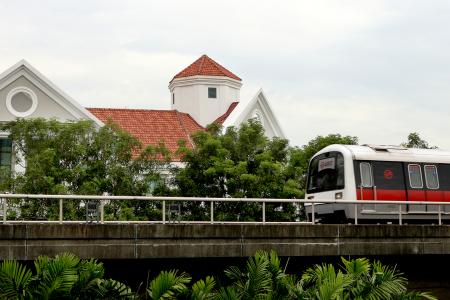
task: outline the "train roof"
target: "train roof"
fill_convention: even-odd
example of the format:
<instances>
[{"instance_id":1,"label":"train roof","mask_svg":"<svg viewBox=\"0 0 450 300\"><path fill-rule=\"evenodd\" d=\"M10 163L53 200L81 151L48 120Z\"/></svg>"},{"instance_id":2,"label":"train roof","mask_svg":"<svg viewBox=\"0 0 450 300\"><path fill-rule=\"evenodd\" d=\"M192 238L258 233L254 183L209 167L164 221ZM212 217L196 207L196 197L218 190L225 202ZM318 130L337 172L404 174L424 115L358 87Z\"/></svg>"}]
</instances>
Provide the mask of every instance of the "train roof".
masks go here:
<instances>
[{"instance_id":1,"label":"train roof","mask_svg":"<svg viewBox=\"0 0 450 300\"><path fill-rule=\"evenodd\" d=\"M318 154L330 151L350 152L354 160L366 160L389 161L417 162L420 163L450 163L450 152L437 149L427 149L405 148L400 146L382 145L338 145L337 144L328 146L321 150Z\"/></svg>"}]
</instances>

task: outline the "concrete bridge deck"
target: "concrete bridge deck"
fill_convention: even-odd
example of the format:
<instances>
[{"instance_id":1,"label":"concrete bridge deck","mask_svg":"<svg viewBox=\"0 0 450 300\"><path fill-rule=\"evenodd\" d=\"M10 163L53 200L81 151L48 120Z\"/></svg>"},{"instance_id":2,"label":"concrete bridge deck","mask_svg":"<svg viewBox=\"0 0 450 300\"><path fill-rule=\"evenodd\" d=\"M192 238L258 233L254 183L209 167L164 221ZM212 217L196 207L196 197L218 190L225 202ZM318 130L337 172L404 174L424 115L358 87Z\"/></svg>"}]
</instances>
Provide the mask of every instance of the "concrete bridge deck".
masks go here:
<instances>
[{"instance_id":1,"label":"concrete bridge deck","mask_svg":"<svg viewBox=\"0 0 450 300\"><path fill-rule=\"evenodd\" d=\"M137 224L22 224L9 223L0 225L0 260L7 259L31 260L40 255L53 255L67 251L72 252L83 258L116 259L178 258L189 257L246 257L252 255L257 249L275 250L282 256L297 256L416 255L428 254L433 255L450 254L450 226L418 225L325 225L293 224Z\"/></svg>"}]
</instances>

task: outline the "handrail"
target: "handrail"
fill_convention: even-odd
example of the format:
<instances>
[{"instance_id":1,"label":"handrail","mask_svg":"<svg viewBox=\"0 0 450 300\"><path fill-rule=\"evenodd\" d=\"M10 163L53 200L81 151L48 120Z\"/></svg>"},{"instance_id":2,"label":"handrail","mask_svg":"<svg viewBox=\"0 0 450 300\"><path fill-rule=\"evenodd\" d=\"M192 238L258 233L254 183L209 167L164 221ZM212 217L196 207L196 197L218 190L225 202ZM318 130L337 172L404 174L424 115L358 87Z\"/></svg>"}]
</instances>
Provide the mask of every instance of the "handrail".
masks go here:
<instances>
[{"instance_id":1,"label":"handrail","mask_svg":"<svg viewBox=\"0 0 450 300\"><path fill-rule=\"evenodd\" d=\"M345 204L388 204L431 205L450 205L450 202L440 201L417 201L383 200L355 200L333 199L307 199L285 198L235 198L203 197L187 197L155 196L123 196L101 195L58 195L36 194L0 194L0 198L13 198L42 199L51 199L96 200L131 200L176 201L186 201L209 202L213 202L217 201L222 202L250 202L283 203L290 202L295 203L336 204L340 203Z\"/></svg>"},{"instance_id":2,"label":"handrail","mask_svg":"<svg viewBox=\"0 0 450 300\"><path fill-rule=\"evenodd\" d=\"M156 201L162 203L162 219L159 223L167 224L166 217L166 201L188 201L210 203L210 219L209 223L244 223L242 222L227 222L214 220L214 202L237 202L262 203L262 222L248 221L248 223L299 223L297 222L266 222L266 203L290 203L311 205L312 217L312 222L307 222L315 224L315 206L322 204L346 204L354 206L355 214L355 224L357 224L358 206L365 204L391 204L398 205L399 224L402 224L402 214L407 213L402 210L402 205L438 205L438 212L430 212L427 214L436 214L440 225L442 224L442 206L450 205L450 202L438 201L439 202L429 201L410 201L388 200L354 200L332 199L282 199L260 198L230 198L188 197L173 197L151 196L121 196L99 195L56 195L34 194L18 194L0 193L0 200L4 199L2 207L0 205L0 212L3 212L3 223L12 222L29 222L27 221L8 221L6 212L8 208L7 199L47 199L59 201L59 216L58 221L48 221L44 220L39 222L63 223L70 222L82 222L80 221L63 221L64 208L64 200L98 200L120 201L125 200ZM104 221L104 202L101 201L99 206L100 210L100 223L122 223L138 222L147 223L158 223L158 221ZM193 223L206 221L191 221ZM28 221L32 223L37 221Z\"/></svg>"}]
</instances>

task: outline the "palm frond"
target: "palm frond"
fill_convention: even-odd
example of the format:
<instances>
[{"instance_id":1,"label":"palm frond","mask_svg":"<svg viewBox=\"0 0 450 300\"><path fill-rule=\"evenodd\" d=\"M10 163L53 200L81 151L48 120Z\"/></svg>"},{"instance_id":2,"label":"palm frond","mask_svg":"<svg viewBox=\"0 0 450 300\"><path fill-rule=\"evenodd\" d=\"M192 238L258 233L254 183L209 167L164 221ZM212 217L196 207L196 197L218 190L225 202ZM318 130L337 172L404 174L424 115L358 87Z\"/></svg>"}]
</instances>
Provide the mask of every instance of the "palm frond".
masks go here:
<instances>
[{"instance_id":1,"label":"palm frond","mask_svg":"<svg viewBox=\"0 0 450 300\"><path fill-rule=\"evenodd\" d=\"M36 293L42 298L47 299L51 297L61 297L69 294L71 289L78 280L77 267L80 260L74 254L68 253L64 253L61 255L57 255L52 259L42 256L35 260L35 265L37 273L33 280L37 286L36 287Z\"/></svg>"},{"instance_id":2,"label":"palm frond","mask_svg":"<svg viewBox=\"0 0 450 300\"><path fill-rule=\"evenodd\" d=\"M83 299L91 297L97 297L102 294L101 288L100 287L102 283L104 274L104 269L103 264L98 262L94 259L81 261L77 268L78 272L78 280L74 285L71 291L71 297L76 298Z\"/></svg>"},{"instance_id":3,"label":"palm frond","mask_svg":"<svg viewBox=\"0 0 450 300\"><path fill-rule=\"evenodd\" d=\"M129 287L123 283L110 279L108 280L102 280L101 285L100 283L101 297L98 298L105 299L134 299L136 298L130 287Z\"/></svg>"},{"instance_id":4,"label":"palm frond","mask_svg":"<svg viewBox=\"0 0 450 300\"><path fill-rule=\"evenodd\" d=\"M269 261L267 258L266 253L259 251L252 257L248 259L246 268L247 274L247 281L243 285L244 289L242 290L242 294L244 299L255 299L271 291L272 285L271 275L268 270L269 266Z\"/></svg>"},{"instance_id":5,"label":"palm frond","mask_svg":"<svg viewBox=\"0 0 450 300\"><path fill-rule=\"evenodd\" d=\"M397 271L395 267L386 266L377 261L372 264L372 272L366 283L367 283L365 290L364 297L369 300L388 299L406 292L406 288L407 280L404 278L402 273Z\"/></svg>"},{"instance_id":6,"label":"palm frond","mask_svg":"<svg viewBox=\"0 0 450 300\"><path fill-rule=\"evenodd\" d=\"M319 289L319 295L320 295L319 299L338 299L342 297L344 291L350 283L351 282L349 278L345 276L344 275L343 273L339 271L334 277L330 278L323 282Z\"/></svg>"},{"instance_id":7,"label":"palm frond","mask_svg":"<svg viewBox=\"0 0 450 300\"><path fill-rule=\"evenodd\" d=\"M407 292L397 296L392 299L395 300L438 300L438 298L434 296L427 292L410 291L412 292Z\"/></svg>"},{"instance_id":8,"label":"palm frond","mask_svg":"<svg viewBox=\"0 0 450 300\"><path fill-rule=\"evenodd\" d=\"M216 283L213 277L207 276L205 280L200 280L193 284L192 287L191 299L196 300L203 300L212 299L215 297L214 288Z\"/></svg>"},{"instance_id":9,"label":"palm frond","mask_svg":"<svg viewBox=\"0 0 450 300\"><path fill-rule=\"evenodd\" d=\"M316 265L313 267L306 270L296 288L297 294L301 292L300 299L344 299L344 293L352 282L351 278L340 271L336 271L333 265L329 264L324 264L322 265Z\"/></svg>"},{"instance_id":10,"label":"palm frond","mask_svg":"<svg viewBox=\"0 0 450 300\"><path fill-rule=\"evenodd\" d=\"M1 263L0 268L0 295L6 299L21 299L26 298L29 294L28 286L31 281L32 277L32 272L26 267L16 261L6 260Z\"/></svg>"},{"instance_id":11,"label":"palm frond","mask_svg":"<svg viewBox=\"0 0 450 300\"><path fill-rule=\"evenodd\" d=\"M296 299L300 300L307 299L307 294L303 287L302 282L302 281L298 279L295 275L291 275L286 278L286 283L288 290L288 294L287 298L290 299Z\"/></svg>"},{"instance_id":12,"label":"palm frond","mask_svg":"<svg viewBox=\"0 0 450 300\"><path fill-rule=\"evenodd\" d=\"M371 265L369 259L365 258L360 258L354 259L349 261L342 257L341 259L344 265L347 274L351 275L352 277L357 278L363 275L365 275L369 273L371 269Z\"/></svg>"},{"instance_id":13,"label":"palm frond","mask_svg":"<svg viewBox=\"0 0 450 300\"><path fill-rule=\"evenodd\" d=\"M273 250L268 254L267 258L269 261L268 270L271 274L272 286L272 295L277 298L282 298L286 297L289 293L289 291L287 279L288 275L286 275L285 271L285 267L282 267L281 263L281 259L279 258L277 253Z\"/></svg>"},{"instance_id":14,"label":"palm frond","mask_svg":"<svg viewBox=\"0 0 450 300\"><path fill-rule=\"evenodd\" d=\"M150 289L147 290L148 295L153 299L172 299L177 297L175 296L183 292L187 289L186 284L190 283L191 277L186 273L181 273L179 276L177 270L173 270L169 271L164 271L159 274L155 279L151 281L150 285Z\"/></svg>"},{"instance_id":15,"label":"palm frond","mask_svg":"<svg viewBox=\"0 0 450 300\"><path fill-rule=\"evenodd\" d=\"M225 288L221 288L215 298L217 300L240 300L241 298L236 290L232 287L229 287Z\"/></svg>"},{"instance_id":16,"label":"palm frond","mask_svg":"<svg viewBox=\"0 0 450 300\"><path fill-rule=\"evenodd\" d=\"M227 277L233 281L238 281L242 279L244 275L239 268L235 266L231 266L231 267L226 268L224 272Z\"/></svg>"}]
</instances>

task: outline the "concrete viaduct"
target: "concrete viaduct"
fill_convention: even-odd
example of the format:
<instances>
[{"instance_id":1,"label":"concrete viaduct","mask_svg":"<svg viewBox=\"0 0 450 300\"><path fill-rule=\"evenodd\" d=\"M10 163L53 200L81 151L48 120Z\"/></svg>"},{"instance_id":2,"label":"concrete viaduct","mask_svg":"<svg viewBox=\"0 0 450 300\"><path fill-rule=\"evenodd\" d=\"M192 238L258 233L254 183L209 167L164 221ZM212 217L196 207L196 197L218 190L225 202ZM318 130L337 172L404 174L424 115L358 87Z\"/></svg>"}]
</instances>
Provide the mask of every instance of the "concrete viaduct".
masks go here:
<instances>
[{"instance_id":1,"label":"concrete viaduct","mask_svg":"<svg viewBox=\"0 0 450 300\"><path fill-rule=\"evenodd\" d=\"M334 225L290 224L112 224L72 224L7 223L0 225L0 260L8 259L31 260L40 255L54 255L66 251L74 253L83 258L114 259L182 258L203 257L245 257L253 255L257 249L276 250L280 256L344 256L399 255L450 255L450 226L425 225Z\"/></svg>"}]
</instances>

